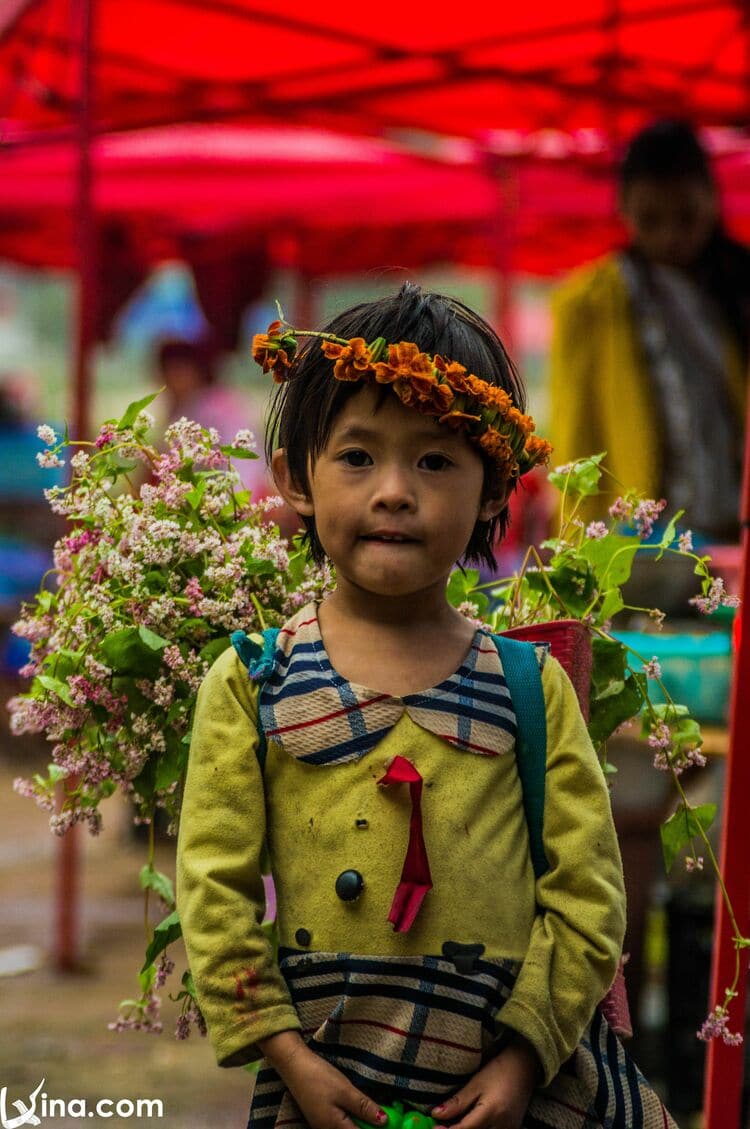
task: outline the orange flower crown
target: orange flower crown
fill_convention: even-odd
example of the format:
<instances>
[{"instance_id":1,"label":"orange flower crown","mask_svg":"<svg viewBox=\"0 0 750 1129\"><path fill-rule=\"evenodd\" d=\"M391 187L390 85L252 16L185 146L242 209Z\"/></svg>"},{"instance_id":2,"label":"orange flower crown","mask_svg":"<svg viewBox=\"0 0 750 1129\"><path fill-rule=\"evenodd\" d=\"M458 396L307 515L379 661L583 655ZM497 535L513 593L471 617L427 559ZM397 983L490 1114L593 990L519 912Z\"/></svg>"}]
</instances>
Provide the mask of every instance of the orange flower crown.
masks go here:
<instances>
[{"instance_id":1,"label":"orange flower crown","mask_svg":"<svg viewBox=\"0 0 750 1129\"><path fill-rule=\"evenodd\" d=\"M546 440L533 434L535 421L518 409L504 390L471 374L461 364L422 352L411 342L388 343L382 337L368 344L360 336L347 340L330 334L292 329L282 321L274 321L265 334L256 334L253 339L253 358L278 383L286 382L295 355L299 336L320 338L324 355L333 362L333 377L341 381L358 381L390 385L403 404L438 419L440 423L461 431L497 466L504 478L515 477L548 462L552 449Z\"/></svg>"}]
</instances>

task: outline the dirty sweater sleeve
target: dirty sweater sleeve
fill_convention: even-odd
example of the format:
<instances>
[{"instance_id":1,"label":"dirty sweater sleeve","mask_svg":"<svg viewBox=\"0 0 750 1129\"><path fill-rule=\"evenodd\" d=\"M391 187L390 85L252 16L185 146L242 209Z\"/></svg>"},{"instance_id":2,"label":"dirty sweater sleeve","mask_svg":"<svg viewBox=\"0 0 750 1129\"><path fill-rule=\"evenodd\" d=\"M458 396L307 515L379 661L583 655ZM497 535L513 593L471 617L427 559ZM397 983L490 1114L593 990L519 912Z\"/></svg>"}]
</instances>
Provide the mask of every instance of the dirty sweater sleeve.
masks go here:
<instances>
[{"instance_id":1,"label":"dirty sweater sleeve","mask_svg":"<svg viewBox=\"0 0 750 1129\"><path fill-rule=\"evenodd\" d=\"M605 779L587 732L572 685L559 663L550 657L542 670L547 722L547 768L545 788L543 839L549 870L535 883L538 908L527 953L511 996L498 1014L499 1020L529 1039L541 1059L546 1086L575 1048L598 1003L603 999L613 980L621 952L625 927L625 897L621 861Z\"/></svg>"},{"instance_id":2,"label":"dirty sweater sleeve","mask_svg":"<svg viewBox=\"0 0 750 1129\"><path fill-rule=\"evenodd\" d=\"M220 1067L242 1065L262 1057L257 1041L287 1029L302 1027L275 959L272 945L261 928L266 905L260 865L266 830L263 780L257 757L257 688L231 647L216 660L201 686L197 698L177 844L177 902L186 950L199 1002Z\"/></svg>"}]
</instances>

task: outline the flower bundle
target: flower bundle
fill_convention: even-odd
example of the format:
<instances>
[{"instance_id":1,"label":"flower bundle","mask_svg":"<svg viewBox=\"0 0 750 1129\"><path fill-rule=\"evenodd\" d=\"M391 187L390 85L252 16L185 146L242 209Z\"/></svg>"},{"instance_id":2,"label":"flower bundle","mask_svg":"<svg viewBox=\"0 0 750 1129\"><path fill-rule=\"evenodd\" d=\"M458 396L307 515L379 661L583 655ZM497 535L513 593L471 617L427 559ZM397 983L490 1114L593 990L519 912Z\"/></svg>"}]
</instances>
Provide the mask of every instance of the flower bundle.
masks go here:
<instances>
[{"instance_id":1,"label":"flower bundle","mask_svg":"<svg viewBox=\"0 0 750 1129\"><path fill-rule=\"evenodd\" d=\"M220 445L218 434L184 418L167 428L162 450L148 441L151 396L130 406L120 420L105 423L94 443L73 443L44 424L37 432L48 448L38 456L41 465L60 466L64 447L78 448L70 460L72 475L69 485L46 490L47 501L68 527L54 546L54 564L34 602L25 606L13 631L31 644L29 660L20 673L31 680L29 689L9 702L13 733L43 733L53 745L47 775L14 782L15 789L54 813L56 784L62 790L62 803L49 822L60 836L79 821L96 834L102 826L101 801L120 788L133 800L136 821L150 825L149 859L140 874L148 914L149 891L158 895L168 916L156 926L141 975L141 998L126 1001L116 1029L161 1030L156 992L170 967L163 950L180 935L171 880L154 869L153 817L162 808L173 832L179 801L179 787L187 760L192 712L199 684L236 629L251 631L283 623L298 607L326 591L331 573L307 566L304 550L287 544L269 515L282 499L253 500L233 467L233 460L256 457L252 433L240 430L230 445ZM183 977L181 1032L191 1020L202 1028L188 971Z\"/></svg>"},{"instance_id":2,"label":"flower bundle","mask_svg":"<svg viewBox=\"0 0 750 1129\"><path fill-rule=\"evenodd\" d=\"M276 497L253 503L230 460L255 457L251 432L240 432L230 446L219 446L217 434L183 418L166 430L166 450L160 452L145 440L153 420L144 409L151 397L129 408L120 421L106 422L94 444L75 444L70 485L46 491L52 510L66 519L68 530L54 546L55 587L45 586L12 629L31 643L31 655L21 674L32 679L30 690L9 703L13 732L44 732L53 744L54 771L46 781L19 782L18 788L51 807L51 785L63 776L78 780L52 824L60 834L72 823L84 819L95 832L100 824L99 801L119 785L132 794L140 818L150 819L156 806L175 816L173 797L186 762L191 710L198 687L211 663L228 645L231 631L281 622L322 579L305 568L299 554L290 573L289 547L267 515L281 503ZM45 425L39 435L52 443L42 457L49 465L59 465L67 437L56 443Z\"/></svg>"},{"instance_id":3,"label":"flower bundle","mask_svg":"<svg viewBox=\"0 0 750 1129\"><path fill-rule=\"evenodd\" d=\"M333 377L339 381L375 383L389 386L404 405L437 418L438 422L463 432L496 467L503 478L512 478L548 461L552 448L547 441L533 434L535 421L518 409L504 390L471 374L460 364L421 351L411 342L388 343L382 337L369 344L360 336L348 340L328 334L296 330L276 320L265 334L256 334L253 340L253 356L266 373L271 372L275 381L280 384L289 378L299 336L320 337L322 353L333 363Z\"/></svg>"},{"instance_id":4,"label":"flower bundle","mask_svg":"<svg viewBox=\"0 0 750 1129\"><path fill-rule=\"evenodd\" d=\"M722 577L711 576L709 556L694 553L691 530L677 530L683 510L667 520L655 537L656 525L667 505L665 499L647 499L631 489L619 494L608 508L609 520L585 523L578 515L584 500L600 493L604 454L597 454L551 470L548 481L562 494L560 529L537 549L531 545L516 576L479 585L478 571L453 572L447 592L452 603L479 626L498 631L556 620L579 620L590 630L593 654L588 729L606 775L618 771L607 761L607 740L639 716L641 736L653 752L653 767L670 774L677 798L676 808L659 829L667 872L683 851L686 871L699 873L705 866L713 872L730 915L736 957L734 979L697 1034L701 1040L720 1038L731 1045L742 1041L742 1036L729 1031L729 1004L737 995L741 957L750 940L741 934L708 833L716 816L715 803L691 804L680 779L685 770L706 765L700 726L687 705L674 701L664 684L658 658L639 653L613 633L613 624L621 615L638 614L659 632L666 616L659 608L635 607L627 603L627 587L636 557L650 557L654 565L671 554L690 559L701 591L688 602L704 615L711 615L719 606L737 608L739 599L727 592Z\"/></svg>"}]
</instances>

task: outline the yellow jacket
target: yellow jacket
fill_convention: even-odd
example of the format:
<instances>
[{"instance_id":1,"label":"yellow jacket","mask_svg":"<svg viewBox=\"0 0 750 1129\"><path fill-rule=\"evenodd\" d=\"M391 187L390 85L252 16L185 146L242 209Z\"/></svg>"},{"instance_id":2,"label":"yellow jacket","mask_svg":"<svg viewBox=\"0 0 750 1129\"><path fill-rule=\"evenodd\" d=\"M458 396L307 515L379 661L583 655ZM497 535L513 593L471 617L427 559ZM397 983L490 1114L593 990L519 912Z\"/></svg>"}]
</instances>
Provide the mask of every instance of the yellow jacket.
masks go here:
<instances>
[{"instance_id":1,"label":"yellow jacket","mask_svg":"<svg viewBox=\"0 0 750 1129\"><path fill-rule=\"evenodd\" d=\"M608 792L569 680L556 660L548 658L542 671L549 741L543 839L550 870L535 883L512 743L508 755L472 756L416 724L406 712L367 755L333 766L304 763L270 739L263 773L257 759L258 687L231 648L215 662L199 691L178 838L177 899L190 966L219 1065L238 1065L260 1057L258 1041L281 1030L314 1028L325 1016L298 1012L261 924L265 905L260 861L267 845L277 892L280 952L293 950L295 967L325 960L343 968L350 953L438 967L444 941L484 944L485 971L514 972L491 1020L498 1037L506 1027L524 1034L538 1050L547 1083L571 1054L614 977L625 927L624 887ZM408 757L423 776L424 835L434 883L410 931L398 934L386 919L399 879L410 815L408 791L378 789L374 784L397 754ZM337 876L346 868L355 868L365 879L365 891L357 901L343 901L333 892ZM392 1011L374 996L358 1000L359 1018L372 1033ZM302 932L310 951L299 953Z\"/></svg>"},{"instance_id":2,"label":"yellow jacket","mask_svg":"<svg viewBox=\"0 0 750 1129\"><path fill-rule=\"evenodd\" d=\"M556 464L563 464L580 457L606 450L605 465L618 481L620 486L604 479L601 488L611 495L622 487L634 488L650 497L658 497L661 489L663 447L659 415L647 365L635 330L630 300L617 258L614 253L575 271L557 290L552 300L553 322L550 355L550 434ZM726 344L731 399L741 421L744 417L745 376L737 346ZM592 500L586 516L603 516L612 497Z\"/></svg>"}]
</instances>

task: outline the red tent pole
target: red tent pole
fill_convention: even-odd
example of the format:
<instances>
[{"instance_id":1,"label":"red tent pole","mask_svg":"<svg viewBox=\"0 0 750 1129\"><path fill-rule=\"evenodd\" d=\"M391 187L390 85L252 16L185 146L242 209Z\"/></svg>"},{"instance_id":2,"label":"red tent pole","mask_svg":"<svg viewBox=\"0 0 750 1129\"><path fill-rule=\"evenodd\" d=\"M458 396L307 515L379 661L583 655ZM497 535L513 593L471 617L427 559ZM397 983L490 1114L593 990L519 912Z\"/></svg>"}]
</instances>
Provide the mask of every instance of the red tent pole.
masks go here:
<instances>
[{"instance_id":1,"label":"red tent pole","mask_svg":"<svg viewBox=\"0 0 750 1129\"><path fill-rule=\"evenodd\" d=\"M743 561L740 594L741 598L738 648L735 657L730 715L730 733L722 823L721 868L741 935L750 936L750 853L747 848L747 797L750 793L750 560L750 410L749 406L741 510ZM738 1129L745 1054L742 1048L730 1046L715 1038L708 1047L704 1103L704 1129ZM723 991L733 981L735 969L735 949L732 941L733 931L727 910L719 893L716 906L710 1004L723 1003ZM730 1005L730 1030L744 1032L747 985L748 951L740 952L740 974L736 997Z\"/></svg>"},{"instance_id":2,"label":"red tent pole","mask_svg":"<svg viewBox=\"0 0 750 1129\"><path fill-rule=\"evenodd\" d=\"M91 138L93 0L79 0L75 11L80 43L80 89L78 126L79 152L76 208L79 273L77 332L75 345L74 378L69 416L73 421L72 434L73 438L84 438L89 434L91 385L90 374L91 348L95 335L95 237L92 190ZM75 970L78 964L78 940L80 909L80 827L74 824L61 839L58 855L56 898L55 965L61 971ZM72 789L78 784L76 778L71 778L57 787Z\"/></svg>"}]
</instances>

